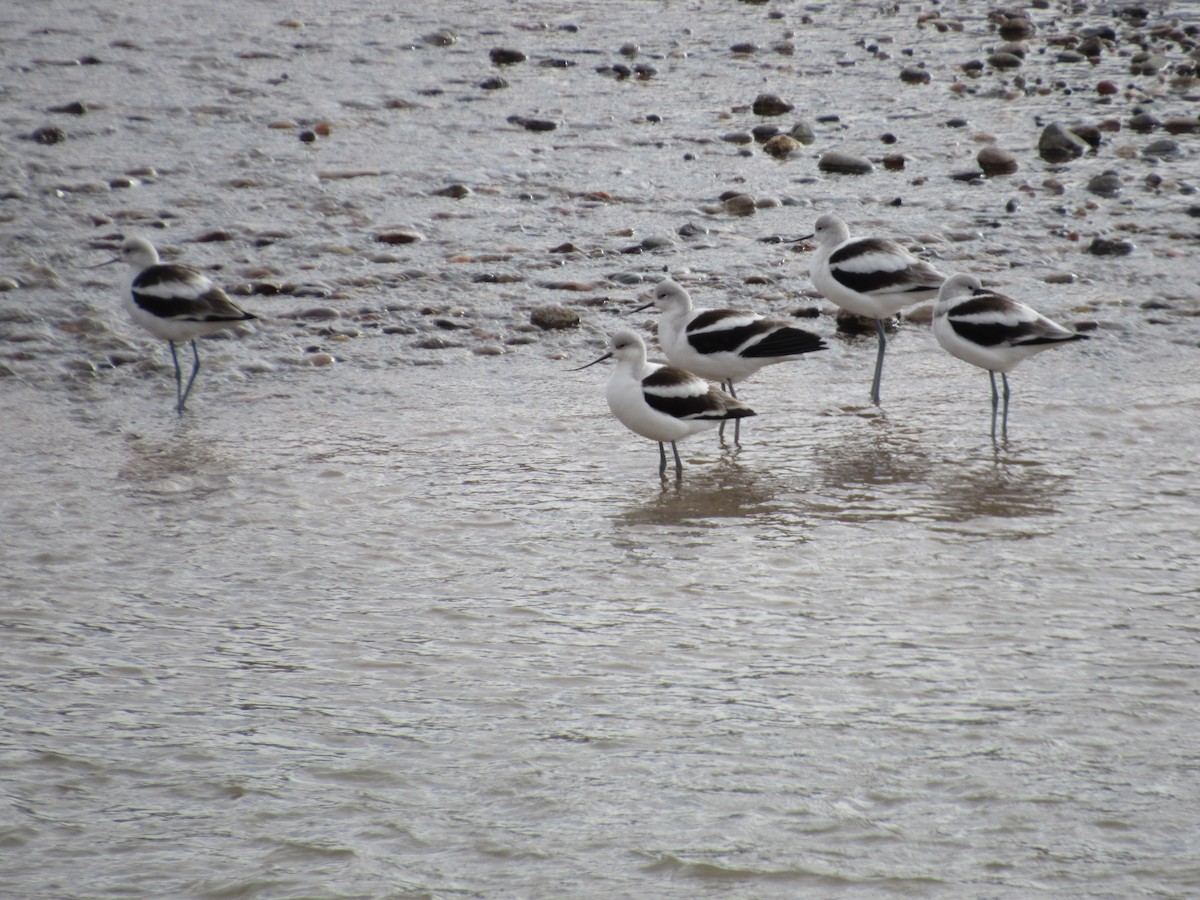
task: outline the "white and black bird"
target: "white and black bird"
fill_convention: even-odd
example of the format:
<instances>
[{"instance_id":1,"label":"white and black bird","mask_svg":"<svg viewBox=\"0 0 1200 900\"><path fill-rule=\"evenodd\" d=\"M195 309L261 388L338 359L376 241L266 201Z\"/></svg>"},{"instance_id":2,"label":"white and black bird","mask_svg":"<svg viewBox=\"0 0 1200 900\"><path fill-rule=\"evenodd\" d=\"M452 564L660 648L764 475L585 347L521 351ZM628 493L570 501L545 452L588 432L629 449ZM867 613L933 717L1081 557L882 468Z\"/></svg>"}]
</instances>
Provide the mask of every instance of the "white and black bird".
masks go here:
<instances>
[{"instance_id":1,"label":"white and black bird","mask_svg":"<svg viewBox=\"0 0 1200 900\"><path fill-rule=\"evenodd\" d=\"M658 442L660 453L660 475L665 475L667 463L665 444L670 443L673 451L677 478L682 476L682 465L676 442L700 431L715 427L722 421L755 415L754 411L730 395L716 388L703 378L679 368L648 361L644 341L633 330L622 330L611 336L610 351L575 371L614 357L617 362L606 387L606 398L610 409L618 420L634 433Z\"/></svg>"},{"instance_id":2,"label":"white and black bird","mask_svg":"<svg viewBox=\"0 0 1200 900\"><path fill-rule=\"evenodd\" d=\"M877 406L880 402L880 385L887 342L884 321L908 305L935 297L946 276L929 263L915 256L897 242L884 238L851 238L847 224L835 214L823 214L816 220L813 234L799 240L816 239L817 249L809 272L815 288L832 302L851 313L874 320L878 339L878 351L870 398Z\"/></svg>"},{"instance_id":3,"label":"white and black bird","mask_svg":"<svg viewBox=\"0 0 1200 900\"><path fill-rule=\"evenodd\" d=\"M765 366L798 359L811 352L826 349L826 344L819 335L794 326L786 321L749 311L730 309L694 309L689 291L669 278L658 283L651 292L651 301L636 308L633 313L656 305L661 313L658 330L659 343L671 365L718 383L736 399L735 383L746 379ZM740 434L739 423L735 419L735 442Z\"/></svg>"},{"instance_id":4,"label":"white and black bird","mask_svg":"<svg viewBox=\"0 0 1200 900\"><path fill-rule=\"evenodd\" d=\"M1001 373L1003 390L1003 414L1001 420L1001 434L1006 436L1010 392L1007 373L1023 360L1042 351L1064 343L1086 339L1085 335L1070 330L1042 315L1031 307L997 292L984 289L979 278L966 272L949 277L941 288L935 308L932 329L940 345L955 357L986 370L989 374L992 393L992 436L996 436L996 424L999 402L995 373Z\"/></svg>"},{"instance_id":5,"label":"white and black bird","mask_svg":"<svg viewBox=\"0 0 1200 900\"><path fill-rule=\"evenodd\" d=\"M124 262L130 266L131 275L126 285L124 304L134 322L155 337L168 342L174 365L177 393L176 411L181 415L200 368L199 355L195 339L258 317L241 309L230 300L223 290L202 273L186 265L161 263L155 246L145 237L128 237L121 245L119 256L108 263ZM183 341L191 342L194 361L191 375L184 388L175 343Z\"/></svg>"}]
</instances>

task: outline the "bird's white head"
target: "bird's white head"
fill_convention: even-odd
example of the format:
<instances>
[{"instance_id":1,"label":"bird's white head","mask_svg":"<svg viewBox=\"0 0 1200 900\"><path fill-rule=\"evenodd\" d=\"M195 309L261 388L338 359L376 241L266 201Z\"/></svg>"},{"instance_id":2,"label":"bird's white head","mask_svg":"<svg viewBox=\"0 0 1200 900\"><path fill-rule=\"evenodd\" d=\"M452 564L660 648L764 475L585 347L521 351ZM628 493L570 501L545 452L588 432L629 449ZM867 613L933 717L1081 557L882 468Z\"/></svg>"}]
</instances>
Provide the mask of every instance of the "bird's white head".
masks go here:
<instances>
[{"instance_id":1,"label":"bird's white head","mask_svg":"<svg viewBox=\"0 0 1200 900\"><path fill-rule=\"evenodd\" d=\"M821 248L832 248L849 239L849 230L844 220L832 213L821 214L814 224L813 237Z\"/></svg>"},{"instance_id":2,"label":"bird's white head","mask_svg":"<svg viewBox=\"0 0 1200 900\"><path fill-rule=\"evenodd\" d=\"M982 289L981 279L970 273L958 273L948 277L939 289L938 301L951 301L966 297Z\"/></svg>"},{"instance_id":3,"label":"bird's white head","mask_svg":"<svg viewBox=\"0 0 1200 900\"><path fill-rule=\"evenodd\" d=\"M120 249L120 260L126 263L135 269L142 270L159 263L159 256L155 247L148 239L138 236L133 236L124 240Z\"/></svg>"}]
</instances>

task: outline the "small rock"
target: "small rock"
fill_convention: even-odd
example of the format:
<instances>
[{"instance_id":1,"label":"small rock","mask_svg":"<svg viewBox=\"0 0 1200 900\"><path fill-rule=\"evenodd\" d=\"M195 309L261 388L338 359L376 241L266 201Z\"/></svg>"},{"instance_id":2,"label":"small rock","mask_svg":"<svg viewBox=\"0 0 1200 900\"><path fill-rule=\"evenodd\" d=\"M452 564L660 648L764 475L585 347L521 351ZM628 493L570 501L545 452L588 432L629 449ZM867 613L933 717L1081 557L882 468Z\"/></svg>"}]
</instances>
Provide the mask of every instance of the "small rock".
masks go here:
<instances>
[{"instance_id":1,"label":"small rock","mask_svg":"<svg viewBox=\"0 0 1200 900\"><path fill-rule=\"evenodd\" d=\"M391 245L399 245L419 242L424 239L423 235L414 230L393 230L377 235L375 241Z\"/></svg>"},{"instance_id":2,"label":"small rock","mask_svg":"<svg viewBox=\"0 0 1200 900\"><path fill-rule=\"evenodd\" d=\"M799 121L789 130L788 135L805 145L810 145L814 143L816 139L816 135L815 131L810 124L804 121Z\"/></svg>"},{"instance_id":3,"label":"small rock","mask_svg":"<svg viewBox=\"0 0 1200 900\"><path fill-rule=\"evenodd\" d=\"M1097 93L1102 96L1110 96L1119 93L1119 86L1111 80L1101 80L1096 87Z\"/></svg>"},{"instance_id":4,"label":"small rock","mask_svg":"<svg viewBox=\"0 0 1200 900\"><path fill-rule=\"evenodd\" d=\"M797 140L787 135L780 134L773 137L764 144L764 152L778 159L785 159L793 153L802 149L803 145Z\"/></svg>"},{"instance_id":5,"label":"small rock","mask_svg":"<svg viewBox=\"0 0 1200 900\"><path fill-rule=\"evenodd\" d=\"M1015 155L998 147L990 145L982 148L977 155L977 162L985 174L991 176L1012 174L1018 171L1019 166Z\"/></svg>"},{"instance_id":6,"label":"small rock","mask_svg":"<svg viewBox=\"0 0 1200 900\"><path fill-rule=\"evenodd\" d=\"M73 102L58 106L50 107L47 111L53 113L76 115L85 115L88 111L84 103L77 101Z\"/></svg>"},{"instance_id":7,"label":"small rock","mask_svg":"<svg viewBox=\"0 0 1200 900\"><path fill-rule=\"evenodd\" d=\"M900 73L900 78L903 82L911 84L927 84L931 82L931 74L925 69L915 66L909 66L902 69Z\"/></svg>"},{"instance_id":8,"label":"small rock","mask_svg":"<svg viewBox=\"0 0 1200 900\"><path fill-rule=\"evenodd\" d=\"M749 55L758 52L760 48L757 44L750 42L741 42L730 46L730 52L741 55Z\"/></svg>"},{"instance_id":9,"label":"small rock","mask_svg":"<svg viewBox=\"0 0 1200 900\"><path fill-rule=\"evenodd\" d=\"M822 155L818 163L819 171L842 174L866 174L872 172L874 168L871 162L863 157L840 150L833 150Z\"/></svg>"},{"instance_id":10,"label":"small rock","mask_svg":"<svg viewBox=\"0 0 1200 900\"><path fill-rule=\"evenodd\" d=\"M1158 159L1169 159L1177 157L1180 152L1180 145L1176 141L1168 139L1161 139L1153 142L1144 148L1142 152L1144 157Z\"/></svg>"},{"instance_id":11,"label":"small rock","mask_svg":"<svg viewBox=\"0 0 1200 900\"><path fill-rule=\"evenodd\" d=\"M904 169L906 164L906 157L902 154L889 154L883 157L882 162L885 169L889 171L899 171Z\"/></svg>"},{"instance_id":12,"label":"small rock","mask_svg":"<svg viewBox=\"0 0 1200 900\"><path fill-rule=\"evenodd\" d=\"M507 48L492 48L489 53L489 57L492 63L496 65L511 65L524 62L528 59L527 55L523 51Z\"/></svg>"},{"instance_id":13,"label":"small rock","mask_svg":"<svg viewBox=\"0 0 1200 900\"><path fill-rule=\"evenodd\" d=\"M765 116L776 116L785 114L793 110L794 106L774 94L764 93L758 95L753 104L752 110L756 115Z\"/></svg>"},{"instance_id":14,"label":"small rock","mask_svg":"<svg viewBox=\"0 0 1200 900\"><path fill-rule=\"evenodd\" d=\"M544 330L558 330L578 327L580 320L578 313L561 305L547 305L534 308L529 316L532 324Z\"/></svg>"},{"instance_id":15,"label":"small rock","mask_svg":"<svg viewBox=\"0 0 1200 900\"><path fill-rule=\"evenodd\" d=\"M1129 128L1140 133L1147 133L1161 126L1161 121L1151 114L1144 112L1138 112L1129 119L1128 126Z\"/></svg>"},{"instance_id":16,"label":"small rock","mask_svg":"<svg viewBox=\"0 0 1200 900\"><path fill-rule=\"evenodd\" d=\"M509 83L504 78L496 76L481 81L478 86L483 90L497 90L509 87Z\"/></svg>"},{"instance_id":17,"label":"small rock","mask_svg":"<svg viewBox=\"0 0 1200 900\"><path fill-rule=\"evenodd\" d=\"M742 145L753 143L754 139L752 133L742 131L726 133L721 139L726 142Z\"/></svg>"},{"instance_id":18,"label":"small rock","mask_svg":"<svg viewBox=\"0 0 1200 900\"><path fill-rule=\"evenodd\" d=\"M998 52L992 54L987 57L987 61L993 68L1000 69L1010 69L1020 67L1023 63L1021 57L1015 54L1007 52Z\"/></svg>"},{"instance_id":19,"label":"small rock","mask_svg":"<svg viewBox=\"0 0 1200 900\"><path fill-rule=\"evenodd\" d=\"M1070 284L1074 283L1078 280L1078 276L1074 273L1070 272L1058 272L1047 274L1043 279L1044 282L1050 284Z\"/></svg>"},{"instance_id":20,"label":"small rock","mask_svg":"<svg viewBox=\"0 0 1200 900\"><path fill-rule=\"evenodd\" d=\"M1011 16L1001 22L998 29L1001 37L1008 41L1014 41L1028 39L1035 34L1036 28L1030 20L1022 16Z\"/></svg>"},{"instance_id":21,"label":"small rock","mask_svg":"<svg viewBox=\"0 0 1200 900\"><path fill-rule=\"evenodd\" d=\"M433 192L433 196L438 196L449 197L455 199L462 199L471 195L472 191L468 186L456 183L452 184Z\"/></svg>"},{"instance_id":22,"label":"small rock","mask_svg":"<svg viewBox=\"0 0 1200 900\"><path fill-rule=\"evenodd\" d=\"M66 140L66 134L64 130L55 126L46 126L35 129L30 136L32 140L40 144L47 145L52 145L60 143Z\"/></svg>"},{"instance_id":23,"label":"small rock","mask_svg":"<svg viewBox=\"0 0 1200 900\"><path fill-rule=\"evenodd\" d=\"M757 204L752 196L742 193L738 193L722 200L722 206L724 211L736 216L749 216L754 214L757 209Z\"/></svg>"},{"instance_id":24,"label":"small rock","mask_svg":"<svg viewBox=\"0 0 1200 900\"><path fill-rule=\"evenodd\" d=\"M1082 156L1088 149L1087 143L1064 127L1056 123L1052 123L1044 128L1038 143L1039 156L1046 161L1053 163L1063 162Z\"/></svg>"},{"instance_id":25,"label":"small rock","mask_svg":"<svg viewBox=\"0 0 1200 900\"><path fill-rule=\"evenodd\" d=\"M1163 121L1162 126L1164 130L1171 134L1193 134L1200 133L1200 119L1181 117L1172 117Z\"/></svg>"},{"instance_id":26,"label":"small rock","mask_svg":"<svg viewBox=\"0 0 1200 900\"><path fill-rule=\"evenodd\" d=\"M1087 185L1087 190L1098 195L1108 197L1115 197L1120 193L1122 186L1122 181L1120 177L1115 171L1109 170L1090 179Z\"/></svg>"},{"instance_id":27,"label":"small rock","mask_svg":"<svg viewBox=\"0 0 1200 900\"><path fill-rule=\"evenodd\" d=\"M332 365L337 361L332 354L322 351L308 354L301 358L300 364L316 367L322 367Z\"/></svg>"},{"instance_id":28,"label":"small rock","mask_svg":"<svg viewBox=\"0 0 1200 900\"><path fill-rule=\"evenodd\" d=\"M782 132L778 125L770 124L760 124L755 126L751 129L751 133L754 140L760 143L764 143Z\"/></svg>"},{"instance_id":29,"label":"small rock","mask_svg":"<svg viewBox=\"0 0 1200 900\"><path fill-rule=\"evenodd\" d=\"M537 132L546 132L555 130L558 124L551 120L525 117L517 115L510 115L507 119L508 122L519 125L530 131Z\"/></svg>"},{"instance_id":30,"label":"small rock","mask_svg":"<svg viewBox=\"0 0 1200 900\"><path fill-rule=\"evenodd\" d=\"M1102 256L1118 256L1132 254L1135 248L1132 242L1126 240L1108 239L1097 237L1090 244L1087 252L1093 255Z\"/></svg>"},{"instance_id":31,"label":"small rock","mask_svg":"<svg viewBox=\"0 0 1200 900\"><path fill-rule=\"evenodd\" d=\"M1101 131L1099 127L1088 125L1076 125L1069 128L1070 133L1083 140L1093 150L1097 150L1102 142Z\"/></svg>"}]
</instances>

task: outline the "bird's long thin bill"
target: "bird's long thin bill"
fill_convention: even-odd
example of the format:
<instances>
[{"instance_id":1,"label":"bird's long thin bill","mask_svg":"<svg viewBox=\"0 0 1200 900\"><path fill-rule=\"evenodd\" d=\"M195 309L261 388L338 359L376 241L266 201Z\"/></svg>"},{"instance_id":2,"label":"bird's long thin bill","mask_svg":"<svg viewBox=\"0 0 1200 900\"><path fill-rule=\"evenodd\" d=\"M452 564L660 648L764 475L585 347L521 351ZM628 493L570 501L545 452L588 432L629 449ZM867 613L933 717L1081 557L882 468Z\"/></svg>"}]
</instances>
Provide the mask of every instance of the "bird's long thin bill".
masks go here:
<instances>
[{"instance_id":1,"label":"bird's long thin bill","mask_svg":"<svg viewBox=\"0 0 1200 900\"><path fill-rule=\"evenodd\" d=\"M614 355L610 352L587 364L586 365L570 369L570 371L580 371L610 358Z\"/></svg>"},{"instance_id":2,"label":"bird's long thin bill","mask_svg":"<svg viewBox=\"0 0 1200 900\"><path fill-rule=\"evenodd\" d=\"M652 301L643 305L630 310L625 313L625 315L628 315L645 310L655 305L654 301Z\"/></svg>"},{"instance_id":3,"label":"bird's long thin bill","mask_svg":"<svg viewBox=\"0 0 1200 900\"><path fill-rule=\"evenodd\" d=\"M788 243L798 243L810 240L815 237L815 233L791 239L786 239L781 242Z\"/></svg>"},{"instance_id":4,"label":"bird's long thin bill","mask_svg":"<svg viewBox=\"0 0 1200 900\"><path fill-rule=\"evenodd\" d=\"M92 265L80 266L77 268L88 269L101 267L112 264L118 263L122 261L120 257L114 257L114 258Z\"/></svg>"}]
</instances>

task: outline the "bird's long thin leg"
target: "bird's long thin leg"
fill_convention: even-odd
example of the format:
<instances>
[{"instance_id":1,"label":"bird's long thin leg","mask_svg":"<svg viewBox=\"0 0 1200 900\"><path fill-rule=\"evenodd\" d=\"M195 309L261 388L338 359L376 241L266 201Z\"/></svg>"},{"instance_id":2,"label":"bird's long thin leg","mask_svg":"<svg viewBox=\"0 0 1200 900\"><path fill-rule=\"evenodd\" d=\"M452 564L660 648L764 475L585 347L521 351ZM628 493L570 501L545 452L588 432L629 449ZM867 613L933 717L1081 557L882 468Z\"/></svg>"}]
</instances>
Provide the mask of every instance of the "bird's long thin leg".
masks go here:
<instances>
[{"instance_id":1,"label":"bird's long thin leg","mask_svg":"<svg viewBox=\"0 0 1200 900\"><path fill-rule=\"evenodd\" d=\"M1002 438L1007 442L1007 420L1009 407L1010 391L1006 373L1002 371L1003 397Z\"/></svg>"},{"instance_id":2,"label":"bird's long thin leg","mask_svg":"<svg viewBox=\"0 0 1200 900\"><path fill-rule=\"evenodd\" d=\"M878 352L871 392L871 398L876 405L880 405L880 388L883 364L887 342L884 323L882 319L876 319L875 324L878 337Z\"/></svg>"},{"instance_id":3,"label":"bird's long thin leg","mask_svg":"<svg viewBox=\"0 0 1200 900\"><path fill-rule=\"evenodd\" d=\"M193 338L191 345L193 351L194 363L192 372L186 387L183 391L178 403L177 410L179 414L183 413L184 407L200 368L200 363L197 345ZM178 363L176 361L177 385L178 389L179 375ZM174 347L172 342L172 350L174 354Z\"/></svg>"},{"instance_id":4,"label":"bird's long thin leg","mask_svg":"<svg viewBox=\"0 0 1200 900\"><path fill-rule=\"evenodd\" d=\"M727 420L722 420L719 427L718 432L721 443L724 444L724 437ZM720 388L723 390L727 390L731 383L727 381L720 381Z\"/></svg>"},{"instance_id":5,"label":"bird's long thin leg","mask_svg":"<svg viewBox=\"0 0 1200 900\"><path fill-rule=\"evenodd\" d=\"M177 357L176 349L174 341L168 341L169 347L172 355L177 391L177 412L181 412L183 405L182 383L180 366Z\"/></svg>"},{"instance_id":6,"label":"bird's long thin leg","mask_svg":"<svg viewBox=\"0 0 1200 900\"><path fill-rule=\"evenodd\" d=\"M674 455L676 472L676 479L679 480L682 476L682 462L678 452L677 443L672 440L671 444Z\"/></svg>"},{"instance_id":7,"label":"bird's long thin leg","mask_svg":"<svg viewBox=\"0 0 1200 900\"><path fill-rule=\"evenodd\" d=\"M740 447L740 418L734 420L735 433L734 434L734 445ZM734 387L733 380L726 381L727 388L727 392L736 399L737 397Z\"/></svg>"},{"instance_id":8,"label":"bird's long thin leg","mask_svg":"<svg viewBox=\"0 0 1200 900\"><path fill-rule=\"evenodd\" d=\"M991 433L994 441L996 437L996 426L999 398L994 371L988 370L991 385L992 405Z\"/></svg>"},{"instance_id":9,"label":"bird's long thin leg","mask_svg":"<svg viewBox=\"0 0 1200 900\"><path fill-rule=\"evenodd\" d=\"M658 444L660 455L660 477L665 477L667 462L664 443L660 442Z\"/></svg>"}]
</instances>

